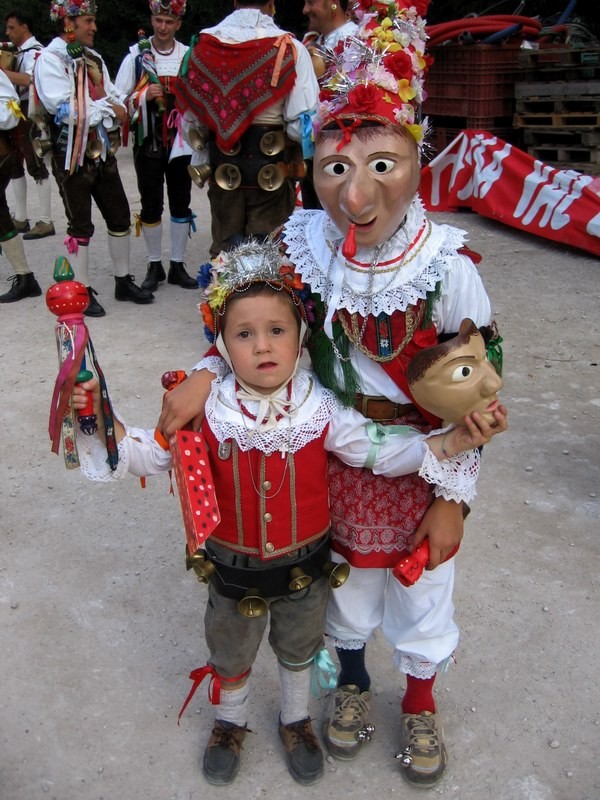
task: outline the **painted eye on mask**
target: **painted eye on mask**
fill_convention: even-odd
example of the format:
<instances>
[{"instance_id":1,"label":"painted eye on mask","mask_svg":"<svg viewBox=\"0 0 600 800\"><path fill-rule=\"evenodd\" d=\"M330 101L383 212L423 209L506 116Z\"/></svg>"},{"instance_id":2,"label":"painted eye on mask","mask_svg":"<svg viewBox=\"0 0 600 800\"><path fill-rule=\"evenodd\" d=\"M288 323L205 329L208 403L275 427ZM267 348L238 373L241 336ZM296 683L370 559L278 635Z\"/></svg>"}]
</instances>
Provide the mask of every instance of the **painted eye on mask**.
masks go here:
<instances>
[{"instance_id":1,"label":"painted eye on mask","mask_svg":"<svg viewBox=\"0 0 600 800\"><path fill-rule=\"evenodd\" d=\"M471 366L463 365L454 370L451 378L453 382L457 382L466 381L473 373L473 369Z\"/></svg>"},{"instance_id":2,"label":"painted eye on mask","mask_svg":"<svg viewBox=\"0 0 600 800\"><path fill-rule=\"evenodd\" d=\"M383 175L389 173L396 166L396 162L391 159L377 158L370 162L368 165L369 170L374 173L379 175Z\"/></svg>"},{"instance_id":3,"label":"painted eye on mask","mask_svg":"<svg viewBox=\"0 0 600 800\"><path fill-rule=\"evenodd\" d=\"M322 169L324 173L330 176L335 177L340 177L346 174L349 169L349 165L343 162L331 162L324 165Z\"/></svg>"}]
</instances>

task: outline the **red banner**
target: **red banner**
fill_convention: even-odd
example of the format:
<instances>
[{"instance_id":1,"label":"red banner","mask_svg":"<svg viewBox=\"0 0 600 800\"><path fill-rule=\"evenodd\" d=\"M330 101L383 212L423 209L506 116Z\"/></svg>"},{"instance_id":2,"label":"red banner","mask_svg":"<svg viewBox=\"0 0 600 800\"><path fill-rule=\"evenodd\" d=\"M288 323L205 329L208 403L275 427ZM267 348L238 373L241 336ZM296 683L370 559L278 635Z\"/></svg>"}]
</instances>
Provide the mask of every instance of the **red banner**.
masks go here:
<instances>
[{"instance_id":1,"label":"red banner","mask_svg":"<svg viewBox=\"0 0 600 800\"><path fill-rule=\"evenodd\" d=\"M571 170L560 170L545 164L506 142L484 131L465 130L443 151L422 170L420 191L426 207L432 211L451 211L461 207L467 207L482 215L548 239L580 248L596 255L600 255L600 179Z\"/></svg>"}]
</instances>

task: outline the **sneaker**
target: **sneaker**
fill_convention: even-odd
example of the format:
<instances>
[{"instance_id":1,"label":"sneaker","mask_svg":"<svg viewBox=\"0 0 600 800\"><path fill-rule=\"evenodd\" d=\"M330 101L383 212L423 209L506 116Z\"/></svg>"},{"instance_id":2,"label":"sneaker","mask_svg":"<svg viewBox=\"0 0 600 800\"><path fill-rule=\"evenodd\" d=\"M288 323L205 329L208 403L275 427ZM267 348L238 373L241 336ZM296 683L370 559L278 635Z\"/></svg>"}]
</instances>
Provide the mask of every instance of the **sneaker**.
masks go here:
<instances>
[{"instance_id":1,"label":"sneaker","mask_svg":"<svg viewBox=\"0 0 600 800\"><path fill-rule=\"evenodd\" d=\"M17 274L10 277L6 280L12 281L11 289L6 293L0 296L0 303L12 303L30 297L37 297L41 295L42 291L32 272L24 274Z\"/></svg>"},{"instance_id":2,"label":"sneaker","mask_svg":"<svg viewBox=\"0 0 600 800\"><path fill-rule=\"evenodd\" d=\"M22 221L17 219L13 216L11 216L11 220L13 225L17 232L22 234L28 232L30 229L30 224L28 219Z\"/></svg>"},{"instance_id":3,"label":"sneaker","mask_svg":"<svg viewBox=\"0 0 600 800\"><path fill-rule=\"evenodd\" d=\"M323 752L313 731L310 717L287 725L279 724L279 734L284 746L288 768L291 775L297 782L303 785L310 785L318 781L323 776Z\"/></svg>"},{"instance_id":4,"label":"sneaker","mask_svg":"<svg viewBox=\"0 0 600 800\"><path fill-rule=\"evenodd\" d=\"M29 231L23 235L23 240L33 240L55 235L55 229L52 222L37 221L33 227L29 229Z\"/></svg>"},{"instance_id":5,"label":"sneaker","mask_svg":"<svg viewBox=\"0 0 600 800\"><path fill-rule=\"evenodd\" d=\"M166 275L161 261L150 261L148 264L146 276L141 286L142 289L151 292L155 291L158 287L159 283L166 279Z\"/></svg>"},{"instance_id":6,"label":"sneaker","mask_svg":"<svg viewBox=\"0 0 600 800\"><path fill-rule=\"evenodd\" d=\"M203 761L203 773L207 781L213 785L225 785L231 783L238 774L240 763L240 754L243 740L248 729L225 721L216 720L205 751Z\"/></svg>"},{"instance_id":7,"label":"sneaker","mask_svg":"<svg viewBox=\"0 0 600 800\"><path fill-rule=\"evenodd\" d=\"M119 301L131 301L137 304L150 304L154 299L154 295L150 292L137 286L134 282L133 274L124 276L115 276L115 299Z\"/></svg>"},{"instance_id":8,"label":"sneaker","mask_svg":"<svg viewBox=\"0 0 600 800\"><path fill-rule=\"evenodd\" d=\"M414 786L428 788L435 786L441 780L447 764L447 753L443 741L441 727L438 727L436 715L426 711L419 714L403 714L401 718L401 750L396 756L401 762L405 779Z\"/></svg>"},{"instance_id":9,"label":"sneaker","mask_svg":"<svg viewBox=\"0 0 600 800\"><path fill-rule=\"evenodd\" d=\"M90 285L87 289L89 297L89 304L85 311L83 312L84 316L91 317L103 317L106 313L104 309L96 299L97 293Z\"/></svg>"},{"instance_id":10,"label":"sneaker","mask_svg":"<svg viewBox=\"0 0 600 800\"><path fill-rule=\"evenodd\" d=\"M370 740L376 728L367 721L369 716L371 694L367 691L361 693L358 686L350 684L341 686L333 693L330 719L324 723L324 736L328 751L333 756L342 760L350 760L356 757L363 742Z\"/></svg>"},{"instance_id":11,"label":"sneaker","mask_svg":"<svg viewBox=\"0 0 600 800\"><path fill-rule=\"evenodd\" d=\"M186 271L186 265L182 262L171 261L168 276L168 284L177 285L183 288L190 289L196 289L200 287L196 279L192 278Z\"/></svg>"}]
</instances>

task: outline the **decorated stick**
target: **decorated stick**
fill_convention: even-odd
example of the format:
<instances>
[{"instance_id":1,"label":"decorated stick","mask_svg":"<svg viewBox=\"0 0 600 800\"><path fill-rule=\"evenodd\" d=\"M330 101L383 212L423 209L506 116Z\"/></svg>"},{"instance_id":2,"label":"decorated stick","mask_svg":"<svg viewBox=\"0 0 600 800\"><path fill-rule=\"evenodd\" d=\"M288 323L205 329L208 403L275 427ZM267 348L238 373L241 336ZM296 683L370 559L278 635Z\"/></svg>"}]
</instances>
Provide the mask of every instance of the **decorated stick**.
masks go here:
<instances>
[{"instance_id":1,"label":"decorated stick","mask_svg":"<svg viewBox=\"0 0 600 800\"><path fill-rule=\"evenodd\" d=\"M140 53L141 65L150 82L162 87L159 79L154 55L151 48L151 44L142 28L138 32L138 48ZM164 114L165 110L164 101L162 97L157 97L156 102L159 112Z\"/></svg>"}]
</instances>

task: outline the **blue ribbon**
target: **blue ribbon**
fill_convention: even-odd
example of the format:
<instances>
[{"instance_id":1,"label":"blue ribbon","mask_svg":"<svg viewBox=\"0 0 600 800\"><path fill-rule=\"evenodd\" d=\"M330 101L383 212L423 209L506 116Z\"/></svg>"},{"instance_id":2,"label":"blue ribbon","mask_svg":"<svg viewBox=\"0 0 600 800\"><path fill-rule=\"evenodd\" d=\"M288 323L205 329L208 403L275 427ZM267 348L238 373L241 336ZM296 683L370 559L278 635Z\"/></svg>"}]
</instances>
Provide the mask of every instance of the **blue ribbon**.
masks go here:
<instances>
[{"instance_id":1,"label":"blue ribbon","mask_svg":"<svg viewBox=\"0 0 600 800\"><path fill-rule=\"evenodd\" d=\"M195 233L197 229L194 220L196 219L197 215L191 212L189 216L183 218L179 218L172 216L170 218L172 222L179 224L183 224L188 223L190 226L190 236L191 238L191 233Z\"/></svg>"},{"instance_id":2,"label":"blue ribbon","mask_svg":"<svg viewBox=\"0 0 600 800\"><path fill-rule=\"evenodd\" d=\"M54 118L55 123L60 126L62 125L65 118L68 120L70 109L70 104L67 102L62 102L58 108L56 114Z\"/></svg>"},{"instance_id":3,"label":"blue ribbon","mask_svg":"<svg viewBox=\"0 0 600 800\"><path fill-rule=\"evenodd\" d=\"M311 686L311 692L315 697L319 697L322 689L329 690L335 688L337 681L337 670L327 648L323 648L314 656L313 672Z\"/></svg>"},{"instance_id":4,"label":"blue ribbon","mask_svg":"<svg viewBox=\"0 0 600 800\"><path fill-rule=\"evenodd\" d=\"M314 141L312 117L315 112L303 112L300 116L302 143L303 158L312 158L314 155Z\"/></svg>"}]
</instances>

